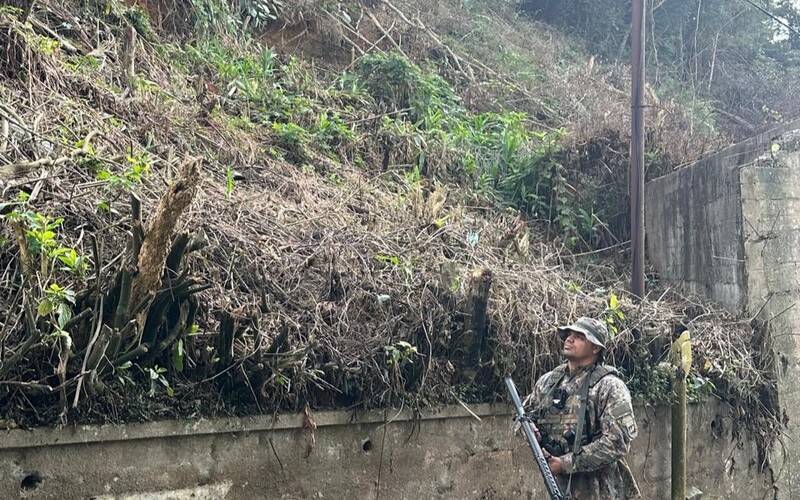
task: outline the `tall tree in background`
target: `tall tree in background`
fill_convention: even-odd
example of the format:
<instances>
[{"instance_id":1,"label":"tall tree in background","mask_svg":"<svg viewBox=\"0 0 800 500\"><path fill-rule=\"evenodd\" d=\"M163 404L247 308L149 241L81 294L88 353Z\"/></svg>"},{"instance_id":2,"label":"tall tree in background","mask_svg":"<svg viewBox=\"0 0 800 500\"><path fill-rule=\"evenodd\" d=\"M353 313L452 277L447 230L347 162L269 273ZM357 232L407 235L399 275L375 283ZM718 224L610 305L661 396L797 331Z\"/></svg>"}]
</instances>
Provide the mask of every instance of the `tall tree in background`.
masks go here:
<instances>
[{"instance_id":1,"label":"tall tree in background","mask_svg":"<svg viewBox=\"0 0 800 500\"><path fill-rule=\"evenodd\" d=\"M777 122L793 117L800 111L800 105L794 97L800 93L800 11L793 0L655 0L649 4L648 19L651 30L647 41L648 61L648 78L662 96L680 99L691 107L698 118L698 125L712 127L718 124L735 136L746 136ZM524 0L523 7L530 15L549 23L565 27L588 42L589 49L610 61L625 61L627 52L630 20L630 3L616 0ZM766 13L773 14L780 22L771 17Z\"/></svg>"}]
</instances>

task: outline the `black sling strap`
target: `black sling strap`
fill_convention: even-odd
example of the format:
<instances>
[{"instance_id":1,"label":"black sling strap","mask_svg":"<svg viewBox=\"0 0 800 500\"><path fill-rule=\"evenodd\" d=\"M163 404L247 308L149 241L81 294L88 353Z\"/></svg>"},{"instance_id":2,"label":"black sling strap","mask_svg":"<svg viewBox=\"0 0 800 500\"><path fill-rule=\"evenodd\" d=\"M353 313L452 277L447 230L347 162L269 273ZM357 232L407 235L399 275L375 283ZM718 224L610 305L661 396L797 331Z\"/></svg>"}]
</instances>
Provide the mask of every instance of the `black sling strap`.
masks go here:
<instances>
[{"instance_id":1,"label":"black sling strap","mask_svg":"<svg viewBox=\"0 0 800 500\"><path fill-rule=\"evenodd\" d=\"M573 447L573 457L579 453L582 445L583 435L587 417L588 397L590 387L592 384L592 377L596 368L596 364L587 376L582 385L579 397L580 397L580 406L578 414L578 420L576 425L575 440Z\"/></svg>"},{"instance_id":2,"label":"black sling strap","mask_svg":"<svg viewBox=\"0 0 800 500\"><path fill-rule=\"evenodd\" d=\"M592 380L592 377L597 366L595 364L583 382L579 395L580 399L580 406L577 418L578 418L576 426L575 439L573 447L573 464L576 457L581 450L588 403L588 395ZM570 473L565 494L569 498L571 495L571 484L573 473Z\"/></svg>"}]
</instances>

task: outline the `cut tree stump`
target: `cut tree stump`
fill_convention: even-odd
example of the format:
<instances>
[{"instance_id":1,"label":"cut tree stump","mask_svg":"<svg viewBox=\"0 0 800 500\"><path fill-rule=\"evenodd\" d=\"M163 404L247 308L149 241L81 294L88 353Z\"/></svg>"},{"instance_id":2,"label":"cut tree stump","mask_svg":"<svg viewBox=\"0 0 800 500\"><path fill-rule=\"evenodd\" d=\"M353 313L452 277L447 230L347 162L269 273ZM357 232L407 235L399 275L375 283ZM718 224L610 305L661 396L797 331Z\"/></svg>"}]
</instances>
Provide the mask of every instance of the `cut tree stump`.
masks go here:
<instances>
[{"instance_id":1,"label":"cut tree stump","mask_svg":"<svg viewBox=\"0 0 800 500\"><path fill-rule=\"evenodd\" d=\"M196 193L200 178L200 158L193 158L184 162L177 178L170 186L167 191L161 198L158 206L147 228L138 258L138 272L133 283L130 304L135 305L140 304L148 295L153 296L159 290L167 257L171 247L171 241L173 233L180 217L193 200Z\"/></svg>"},{"instance_id":2,"label":"cut tree stump","mask_svg":"<svg viewBox=\"0 0 800 500\"><path fill-rule=\"evenodd\" d=\"M466 356L467 363L463 371L465 378L470 381L474 380L483 362L483 358L487 348L488 340L488 304L492 280L492 271L480 267L473 272L470 279L467 315L465 321L462 347Z\"/></svg>"},{"instance_id":3,"label":"cut tree stump","mask_svg":"<svg viewBox=\"0 0 800 500\"><path fill-rule=\"evenodd\" d=\"M121 54L122 58L123 79L126 83L131 93L135 92L135 58L137 42L137 31L133 26L129 26L126 30Z\"/></svg>"}]
</instances>

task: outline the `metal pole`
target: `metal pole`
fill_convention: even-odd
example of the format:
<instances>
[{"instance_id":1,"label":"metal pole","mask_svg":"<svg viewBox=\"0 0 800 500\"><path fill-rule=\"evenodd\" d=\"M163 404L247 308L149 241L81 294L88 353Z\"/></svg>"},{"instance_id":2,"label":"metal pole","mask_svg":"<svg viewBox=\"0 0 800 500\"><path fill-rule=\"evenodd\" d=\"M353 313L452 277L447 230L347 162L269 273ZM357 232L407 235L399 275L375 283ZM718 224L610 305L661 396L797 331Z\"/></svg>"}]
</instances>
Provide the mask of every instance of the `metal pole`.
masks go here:
<instances>
[{"instance_id":1,"label":"metal pole","mask_svg":"<svg viewBox=\"0 0 800 500\"><path fill-rule=\"evenodd\" d=\"M631 286L631 290L634 296L640 298L644 297L644 141L643 95L645 83L644 71L645 61L645 51L644 47L645 33L645 8L646 0L632 0L632 48L631 74L632 86L632 113L629 182L630 204L631 236L633 263Z\"/></svg>"}]
</instances>

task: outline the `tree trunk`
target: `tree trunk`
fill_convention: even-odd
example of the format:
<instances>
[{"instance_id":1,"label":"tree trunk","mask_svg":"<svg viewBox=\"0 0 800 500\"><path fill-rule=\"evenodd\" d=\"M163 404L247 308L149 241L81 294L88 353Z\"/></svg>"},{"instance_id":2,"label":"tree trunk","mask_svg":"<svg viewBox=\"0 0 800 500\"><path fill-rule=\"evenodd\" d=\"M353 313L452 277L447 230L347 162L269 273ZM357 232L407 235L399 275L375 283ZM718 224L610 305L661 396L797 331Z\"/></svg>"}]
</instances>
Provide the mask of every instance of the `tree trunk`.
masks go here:
<instances>
[{"instance_id":1,"label":"tree trunk","mask_svg":"<svg viewBox=\"0 0 800 500\"><path fill-rule=\"evenodd\" d=\"M132 94L135 89L135 56L137 44L137 33L134 27L130 26L126 29L122 50L122 67L124 72L123 79L126 83Z\"/></svg>"},{"instance_id":2,"label":"tree trunk","mask_svg":"<svg viewBox=\"0 0 800 500\"><path fill-rule=\"evenodd\" d=\"M473 381L483 361L483 357L487 347L487 326L488 321L487 310L492 278L492 271L481 268L473 272L470 281L467 317L465 321L463 347L467 362L463 373L467 379Z\"/></svg>"},{"instance_id":3,"label":"tree trunk","mask_svg":"<svg viewBox=\"0 0 800 500\"><path fill-rule=\"evenodd\" d=\"M168 253L171 247L171 239L179 218L194 198L200 178L200 159L193 158L186 161L181 168L178 177L161 198L155 213L150 222L142 244L138 259L138 272L133 284L130 303L134 307L138 305L149 295L153 295L159 290Z\"/></svg>"}]
</instances>

